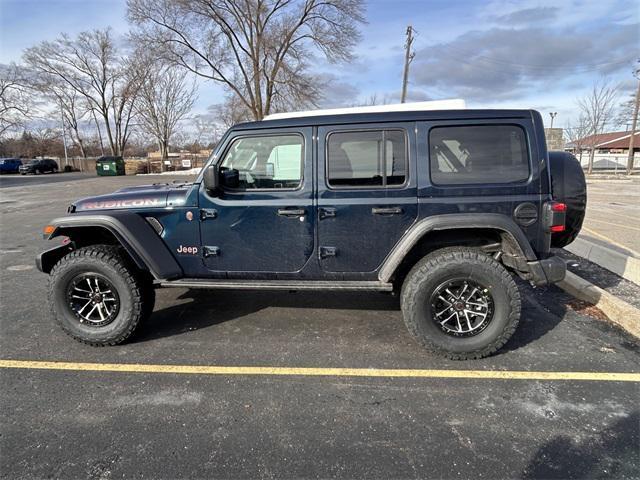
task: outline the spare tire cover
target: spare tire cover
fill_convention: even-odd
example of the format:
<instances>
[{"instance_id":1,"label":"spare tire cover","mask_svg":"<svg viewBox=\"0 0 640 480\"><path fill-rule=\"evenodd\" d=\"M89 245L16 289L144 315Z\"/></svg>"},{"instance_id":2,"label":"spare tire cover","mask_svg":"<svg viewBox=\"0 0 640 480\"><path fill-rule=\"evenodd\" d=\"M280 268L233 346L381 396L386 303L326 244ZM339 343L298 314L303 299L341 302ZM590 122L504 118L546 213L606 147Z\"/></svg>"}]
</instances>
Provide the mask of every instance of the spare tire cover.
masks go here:
<instances>
[{"instance_id":1,"label":"spare tire cover","mask_svg":"<svg viewBox=\"0 0 640 480\"><path fill-rule=\"evenodd\" d=\"M550 151L549 156L553 200L567 204L565 231L552 234L551 246L558 248L566 246L574 240L580 231L585 216L587 200L586 183L583 170L578 160L571 153L558 151Z\"/></svg>"}]
</instances>

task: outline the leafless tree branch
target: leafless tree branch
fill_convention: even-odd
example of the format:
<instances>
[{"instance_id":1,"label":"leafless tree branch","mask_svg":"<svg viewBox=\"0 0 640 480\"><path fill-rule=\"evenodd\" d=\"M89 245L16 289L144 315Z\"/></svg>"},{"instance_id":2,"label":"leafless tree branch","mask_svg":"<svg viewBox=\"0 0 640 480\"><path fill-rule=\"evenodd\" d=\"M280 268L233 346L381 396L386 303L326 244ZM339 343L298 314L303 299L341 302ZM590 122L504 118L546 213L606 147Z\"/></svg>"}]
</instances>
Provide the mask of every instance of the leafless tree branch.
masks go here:
<instances>
[{"instance_id":1,"label":"leafless tree branch","mask_svg":"<svg viewBox=\"0 0 640 480\"><path fill-rule=\"evenodd\" d=\"M261 119L273 111L316 105L320 95L319 83L309 71L309 61L316 52L332 62L352 60L352 50L360 37L358 26L364 21L362 0L128 0L128 19L138 27L133 37L149 51L200 76L223 84L254 119Z\"/></svg>"}]
</instances>

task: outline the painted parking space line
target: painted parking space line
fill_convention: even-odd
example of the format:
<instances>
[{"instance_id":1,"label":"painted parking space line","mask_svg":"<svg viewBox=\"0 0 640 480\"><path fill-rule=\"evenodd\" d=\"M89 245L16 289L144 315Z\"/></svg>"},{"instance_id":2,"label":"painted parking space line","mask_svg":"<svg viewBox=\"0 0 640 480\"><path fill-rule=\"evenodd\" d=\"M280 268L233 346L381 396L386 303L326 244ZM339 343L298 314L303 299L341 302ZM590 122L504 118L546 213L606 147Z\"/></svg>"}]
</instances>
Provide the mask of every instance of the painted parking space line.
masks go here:
<instances>
[{"instance_id":1,"label":"painted parking space line","mask_svg":"<svg viewBox=\"0 0 640 480\"><path fill-rule=\"evenodd\" d=\"M622 244L605 235L583 226L581 230L593 236L599 237L600 239L604 240L609 243L637 256L640 257L640 253L634 250L629 247Z\"/></svg>"},{"instance_id":2,"label":"painted parking space line","mask_svg":"<svg viewBox=\"0 0 640 480\"><path fill-rule=\"evenodd\" d=\"M611 222L594 218L590 218L589 221L618 227L625 229L628 229L636 231L640 231L640 228L634 226Z\"/></svg>"},{"instance_id":3,"label":"painted parking space line","mask_svg":"<svg viewBox=\"0 0 640 480\"><path fill-rule=\"evenodd\" d=\"M209 366L187 365L94 363L17 360L0 360L0 369L16 369L131 373L178 374L235 376L304 376L350 377L423 378L480 379L528 380L640 382L640 373L586 372L532 371L474 370L391 369L281 367L261 366Z\"/></svg>"}]
</instances>

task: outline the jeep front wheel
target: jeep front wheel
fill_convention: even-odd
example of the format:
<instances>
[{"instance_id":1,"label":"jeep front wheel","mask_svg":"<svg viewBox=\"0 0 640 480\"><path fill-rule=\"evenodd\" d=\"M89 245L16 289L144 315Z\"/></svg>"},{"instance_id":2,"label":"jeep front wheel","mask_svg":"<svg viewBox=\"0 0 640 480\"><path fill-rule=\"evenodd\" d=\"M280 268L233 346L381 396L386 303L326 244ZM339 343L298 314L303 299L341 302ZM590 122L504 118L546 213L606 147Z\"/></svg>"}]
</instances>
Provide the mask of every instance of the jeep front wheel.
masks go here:
<instances>
[{"instance_id":1,"label":"jeep front wheel","mask_svg":"<svg viewBox=\"0 0 640 480\"><path fill-rule=\"evenodd\" d=\"M49 302L57 322L65 332L77 340L95 346L115 345L123 342L132 335L139 323L152 308L153 296L148 293L149 289L142 279L130 265L119 247L104 245L96 245L75 250L64 257L52 268L49 285Z\"/></svg>"},{"instance_id":2,"label":"jeep front wheel","mask_svg":"<svg viewBox=\"0 0 640 480\"><path fill-rule=\"evenodd\" d=\"M418 342L430 350L454 360L477 359L490 355L503 346L514 333L520 318L521 302L518 288L509 272L493 258L475 249L457 247L439 250L430 254L417 263L406 278L402 288L401 302L404 319L408 329Z\"/></svg>"}]
</instances>

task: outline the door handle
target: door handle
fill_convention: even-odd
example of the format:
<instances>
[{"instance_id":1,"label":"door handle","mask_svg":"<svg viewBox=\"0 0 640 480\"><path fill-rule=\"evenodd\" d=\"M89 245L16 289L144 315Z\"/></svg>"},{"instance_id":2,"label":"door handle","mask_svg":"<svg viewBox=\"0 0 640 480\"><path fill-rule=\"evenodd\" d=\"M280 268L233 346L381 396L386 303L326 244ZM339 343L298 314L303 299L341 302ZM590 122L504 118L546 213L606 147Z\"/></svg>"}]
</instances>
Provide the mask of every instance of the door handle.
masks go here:
<instances>
[{"instance_id":1,"label":"door handle","mask_svg":"<svg viewBox=\"0 0 640 480\"><path fill-rule=\"evenodd\" d=\"M277 210L277 214L280 216L293 217L298 217L303 216L306 214L306 210L302 208L297 209L295 208L283 208Z\"/></svg>"},{"instance_id":2,"label":"door handle","mask_svg":"<svg viewBox=\"0 0 640 480\"><path fill-rule=\"evenodd\" d=\"M319 208L319 219L321 220L327 218L336 217L336 208L330 207L323 207Z\"/></svg>"},{"instance_id":3,"label":"door handle","mask_svg":"<svg viewBox=\"0 0 640 480\"><path fill-rule=\"evenodd\" d=\"M373 208L372 209L372 213L376 215L391 215L402 214L404 210L400 207L375 207Z\"/></svg>"}]
</instances>

